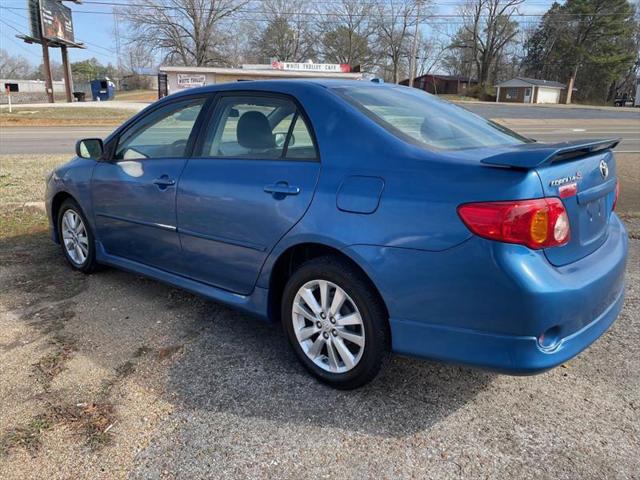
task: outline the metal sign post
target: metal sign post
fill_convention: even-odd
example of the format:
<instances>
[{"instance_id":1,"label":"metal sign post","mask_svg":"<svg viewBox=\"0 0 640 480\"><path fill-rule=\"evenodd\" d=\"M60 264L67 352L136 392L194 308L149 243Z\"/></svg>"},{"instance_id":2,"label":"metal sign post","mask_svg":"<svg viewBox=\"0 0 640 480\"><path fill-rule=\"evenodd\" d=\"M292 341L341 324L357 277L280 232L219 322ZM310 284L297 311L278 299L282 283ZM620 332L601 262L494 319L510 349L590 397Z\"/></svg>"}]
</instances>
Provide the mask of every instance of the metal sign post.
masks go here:
<instances>
[{"instance_id":1,"label":"metal sign post","mask_svg":"<svg viewBox=\"0 0 640 480\"><path fill-rule=\"evenodd\" d=\"M12 108L11 93L11 89L9 85L7 83L5 87L5 88L7 96L8 96L8 109L9 113L12 113Z\"/></svg>"},{"instance_id":2,"label":"metal sign post","mask_svg":"<svg viewBox=\"0 0 640 480\"><path fill-rule=\"evenodd\" d=\"M68 58L68 48L66 45L62 45L61 48L62 59L64 75L65 85L66 99L69 103L73 102L73 98L72 94L73 88L73 83L70 65Z\"/></svg>"},{"instance_id":3,"label":"metal sign post","mask_svg":"<svg viewBox=\"0 0 640 480\"><path fill-rule=\"evenodd\" d=\"M51 69L49 53L48 43L44 37L41 41L43 56L43 66L45 78L45 87L48 98L49 103L54 103L55 101L53 87L53 81Z\"/></svg>"}]
</instances>

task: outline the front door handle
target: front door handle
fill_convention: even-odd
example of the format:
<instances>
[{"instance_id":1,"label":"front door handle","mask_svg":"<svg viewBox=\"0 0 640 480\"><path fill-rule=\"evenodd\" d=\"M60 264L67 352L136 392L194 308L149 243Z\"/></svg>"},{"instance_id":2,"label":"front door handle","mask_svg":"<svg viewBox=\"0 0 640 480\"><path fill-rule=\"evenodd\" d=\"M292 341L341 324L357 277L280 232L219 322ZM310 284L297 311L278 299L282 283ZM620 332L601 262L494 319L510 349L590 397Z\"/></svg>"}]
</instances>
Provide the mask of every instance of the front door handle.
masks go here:
<instances>
[{"instance_id":1,"label":"front door handle","mask_svg":"<svg viewBox=\"0 0 640 480\"><path fill-rule=\"evenodd\" d=\"M286 182L282 181L274 184L267 185L264 187L264 191L273 195L277 196L298 195L300 192L300 188L296 186L291 186Z\"/></svg>"},{"instance_id":2,"label":"front door handle","mask_svg":"<svg viewBox=\"0 0 640 480\"><path fill-rule=\"evenodd\" d=\"M153 181L154 184L158 186L161 190L168 188L167 187L175 185L175 180L171 179L168 175L164 174L154 180Z\"/></svg>"}]
</instances>

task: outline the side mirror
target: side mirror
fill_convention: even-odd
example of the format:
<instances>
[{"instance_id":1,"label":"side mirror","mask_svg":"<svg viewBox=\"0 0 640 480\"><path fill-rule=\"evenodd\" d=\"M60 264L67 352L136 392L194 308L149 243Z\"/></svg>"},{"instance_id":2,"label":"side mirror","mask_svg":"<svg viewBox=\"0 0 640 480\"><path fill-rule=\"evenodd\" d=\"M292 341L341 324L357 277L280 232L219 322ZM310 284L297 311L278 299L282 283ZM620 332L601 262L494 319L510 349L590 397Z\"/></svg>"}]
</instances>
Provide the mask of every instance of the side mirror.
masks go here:
<instances>
[{"instance_id":1,"label":"side mirror","mask_svg":"<svg viewBox=\"0 0 640 480\"><path fill-rule=\"evenodd\" d=\"M77 141L75 149L77 157L88 159L97 159L101 157L103 153L103 143L102 139L98 138L88 138Z\"/></svg>"},{"instance_id":2,"label":"side mirror","mask_svg":"<svg viewBox=\"0 0 640 480\"><path fill-rule=\"evenodd\" d=\"M287 133L279 132L274 134L274 140L276 147L283 147L287 137ZM293 132L289 141L289 145L287 146L293 146L295 143L295 138L293 134Z\"/></svg>"}]
</instances>

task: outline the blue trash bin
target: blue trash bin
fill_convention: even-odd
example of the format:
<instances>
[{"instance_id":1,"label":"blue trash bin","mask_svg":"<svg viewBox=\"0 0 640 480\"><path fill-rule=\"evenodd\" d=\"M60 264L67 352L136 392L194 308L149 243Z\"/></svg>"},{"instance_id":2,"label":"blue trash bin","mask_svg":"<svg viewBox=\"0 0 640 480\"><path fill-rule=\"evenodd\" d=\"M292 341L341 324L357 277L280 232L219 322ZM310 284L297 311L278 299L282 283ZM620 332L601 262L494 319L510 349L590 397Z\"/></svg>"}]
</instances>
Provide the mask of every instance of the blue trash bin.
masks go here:
<instances>
[{"instance_id":1,"label":"blue trash bin","mask_svg":"<svg viewBox=\"0 0 640 480\"><path fill-rule=\"evenodd\" d=\"M102 79L96 79L91 81L91 87L92 97L94 101L103 101L112 100L115 96L115 85L112 81L107 78Z\"/></svg>"}]
</instances>

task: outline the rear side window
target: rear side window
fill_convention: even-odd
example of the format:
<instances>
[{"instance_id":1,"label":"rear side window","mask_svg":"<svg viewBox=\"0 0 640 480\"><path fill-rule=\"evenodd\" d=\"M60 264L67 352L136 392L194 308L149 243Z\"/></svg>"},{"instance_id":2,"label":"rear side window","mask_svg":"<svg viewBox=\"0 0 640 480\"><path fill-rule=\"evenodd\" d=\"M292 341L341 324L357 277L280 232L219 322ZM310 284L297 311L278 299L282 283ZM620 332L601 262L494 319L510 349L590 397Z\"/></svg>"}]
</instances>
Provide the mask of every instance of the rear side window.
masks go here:
<instances>
[{"instance_id":1,"label":"rear side window","mask_svg":"<svg viewBox=\"0 0 640 480\"><path fill-rule=\"evenodd\" d=\"M140 124L127 131L119 141L114 158L118 160L127 160L161 158L179 158L185 156L187 144L196 120L205 101L204 97L172 103L156 111L141 119Z\"/></svg>"},{"instance_id":2,"label":"rear side window","mask_svg":"<svg viewBox=\"0 0 640 480\"><path fill-rule=\"evenodd\" d=\"M372 85L339 88L333 89L340 95L389 131L406 140L419 145L436 149L449 150L519 144L529 142L526 138L468 111L414 88L404 87L391 87Z\"/></svg>"},{"instance_id":3,"label":"rear side window","mask_svg":"<svg viewBox=\"0 0 640 480\"><path fill-rule=\"evenodd\" d=\"M201 156L206 157L269 159L315 160L317 156L315 145L308 126L295 103L287 98L259 96L225 96L219 101L211 123L207 129Z\"/></svg>"}]
</instances>

